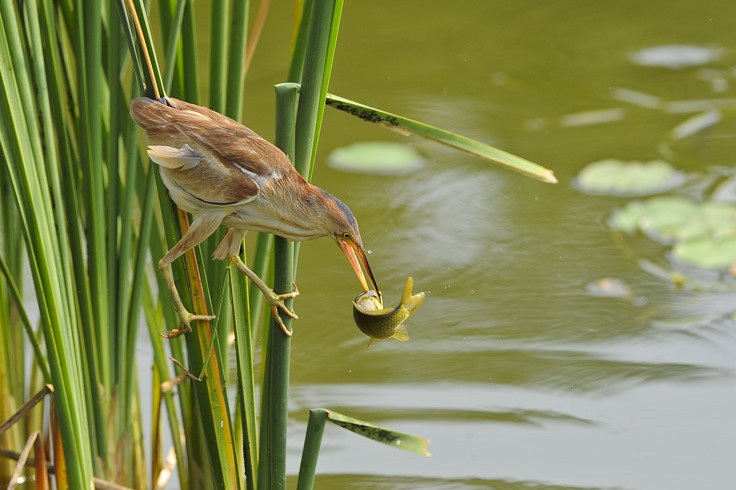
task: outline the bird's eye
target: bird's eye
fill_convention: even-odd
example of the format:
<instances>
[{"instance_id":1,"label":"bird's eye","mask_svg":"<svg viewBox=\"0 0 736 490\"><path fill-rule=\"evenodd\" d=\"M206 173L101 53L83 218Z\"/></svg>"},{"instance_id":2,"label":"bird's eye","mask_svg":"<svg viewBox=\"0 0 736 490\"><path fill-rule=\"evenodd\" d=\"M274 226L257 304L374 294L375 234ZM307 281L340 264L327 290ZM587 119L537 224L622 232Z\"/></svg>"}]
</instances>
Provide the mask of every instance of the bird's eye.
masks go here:
<instances>
[{"instance_id":1,"label":"bird's eye","mask_svg":"<svg viewBox=\"0 0 736 490\"><path fill-rule=\"evenodd\" d=\"M348 240L352 238L350 233L349 232L345 232L343 233L342 234L342 238Z\"/></svg>"}]
</instances>

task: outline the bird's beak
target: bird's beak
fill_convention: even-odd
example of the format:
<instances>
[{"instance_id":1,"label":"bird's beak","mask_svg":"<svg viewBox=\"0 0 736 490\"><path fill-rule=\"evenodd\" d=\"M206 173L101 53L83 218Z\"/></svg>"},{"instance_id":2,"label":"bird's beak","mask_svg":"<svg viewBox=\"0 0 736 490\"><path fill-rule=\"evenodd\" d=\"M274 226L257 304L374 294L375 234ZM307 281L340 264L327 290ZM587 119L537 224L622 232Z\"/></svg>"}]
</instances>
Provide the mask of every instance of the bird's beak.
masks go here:
<instances>
[{"instance_id":1,"label":"bird's beak","mask_svg":"<svg viewBox=\"0 0 736 490\"><path fill-rule=\"evenodd\" d=\"M369 290L361 265L363 266L373 289L378 293L380 293L363 249L360 245L351 240L344 240L339 238L338 243L341 249L348 259L365 291Z\"/></svg>"}]
</instances>

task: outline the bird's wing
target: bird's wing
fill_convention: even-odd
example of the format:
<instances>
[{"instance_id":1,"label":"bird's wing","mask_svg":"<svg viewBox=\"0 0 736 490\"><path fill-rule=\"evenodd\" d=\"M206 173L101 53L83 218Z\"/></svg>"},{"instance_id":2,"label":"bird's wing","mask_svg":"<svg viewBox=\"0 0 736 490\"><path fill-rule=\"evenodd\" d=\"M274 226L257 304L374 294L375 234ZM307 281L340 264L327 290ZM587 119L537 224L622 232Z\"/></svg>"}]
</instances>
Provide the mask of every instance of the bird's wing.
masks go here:
<instances>
[{"instance_id":1,"label":"bird's wing","mask_svg":"<svg viewBox=\"0 0 736 490\"><path fill-rule=\"evenodd\" d=\"M276 179L294 171L288 157L279 149L244 126L237 123L232 126L224 126L220 125L211 127L205 132L192 130L188 127L181 130L188 136L202 145L206 145L212 156L218 160L224 165L232 166L260 183L265 179Z\"/></svg>"},{"instance_id":2,"label":"bird's wing","mask_svg":"<svg viewBox=\"0 0 736 490\"><path fill-rule=\"evenodd\" d=\"M192 209L191 203L195 203L219 206L229 206L243 204L252 200L259 194L260 189L257 183L249 176L239 171L232 166L225 166L214 160L211 155L200 154L186 144L179 148L162 145L155 145L149 146L148 154L153 162L161 166L166 178L164 180L175 202L186 209ZM186 207L185 202L191 204ZM186 201L180 203L179 199Z\"/></svg>"},{"instance_id":3,"label":"bird's wing","mask_svg":"<svg viewBox=\"0 0 736 490\"><path fill-rule=\"evenodd\" d=\"M149 145L147 153L153 162L166 168L173 170L188 170L199 164L202 160L203 156L192 149L189 145L185 144L180 148L174 148L169 146L159 145Z\"/></svg>"},{"instance_id":4,"label":"bird's wing","mask_svg":"<svg viewBox=\"0 0 736 490\"><path fill-rule=\"evenodd\" d=\"M149 154L154 162L166 169L168 178L189 195L210 204L232 204L246 202L258 195L261 186L267 179L281 176L292 168L288 160L282 152L249 129L233 120L206 108L171 98L158 101L146 98L136 98L131 103L131 116L146 132L150 145Z\"/></svg>"},{"instance_id":5,"label":"bird's wing","mask_svg":"<svg viewBox=\"0 0 736 490\"><path fill-rule=\"evenodd\" d=\"M137 98L131 102L131 114L138 124L146 130L150 142L173 141L176 147L188 144L202 153L211 153L215 160L226 166L234 166L241 172L258 181L259 177L266 178L277 178L293 171L293 167L288 158L276 147L248 128L228 117L207 108L173 98L162 99L167 103L160 102L145 98Z\"/></svg>"}]
</instances>

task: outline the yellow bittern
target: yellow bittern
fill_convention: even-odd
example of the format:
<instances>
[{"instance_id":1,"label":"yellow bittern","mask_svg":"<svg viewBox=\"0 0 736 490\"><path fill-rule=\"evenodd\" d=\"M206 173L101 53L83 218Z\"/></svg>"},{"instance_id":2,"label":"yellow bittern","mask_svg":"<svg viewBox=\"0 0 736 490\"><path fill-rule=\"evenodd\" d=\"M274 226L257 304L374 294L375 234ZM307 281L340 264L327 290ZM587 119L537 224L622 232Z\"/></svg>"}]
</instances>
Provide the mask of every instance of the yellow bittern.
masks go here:
<instances>
[{"instance_id":1,"label":"yellow bittern","mask_svg":"<svg viewBox=\"0 0 736 490\"><path fill-rule=\"evenodd\" d=\"M168 97L157 100L141 97L131 101L131 116L139 126L145 130L148 142L148 156L159 166L162 179L177 207L194 215L191 226L181 239L158 263L170 291L179 320L179 332L190 331L190 321L213 320L213 316L192 314L185 309L175 284L170 266L173 261L214 233L221 224L229 229L212 256L216 259L229 259L261 289L270 305L274 317L286 335L291 335L278 314L279 308L294 319L298 317L284 305L284 300L298 295L298 290L278 295L239 259L239 249L248 229L271 233L293 241L309 240L325 236L333 237L349 260L364 290L369 290L361 265L365 268L373 289L379 291L364 252L357 222L349 208L334 196L308 182L297 172L283 152L245 126L210 109Z\"/></svg>"}]
</instances>

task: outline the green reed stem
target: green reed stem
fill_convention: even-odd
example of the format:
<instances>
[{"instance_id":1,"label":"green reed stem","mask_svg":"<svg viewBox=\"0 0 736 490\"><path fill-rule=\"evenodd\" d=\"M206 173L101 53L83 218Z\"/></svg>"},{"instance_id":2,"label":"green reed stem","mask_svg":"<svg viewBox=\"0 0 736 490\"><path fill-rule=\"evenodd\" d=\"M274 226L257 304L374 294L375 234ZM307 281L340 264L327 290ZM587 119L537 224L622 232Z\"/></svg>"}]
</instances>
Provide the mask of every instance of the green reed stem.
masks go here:
<instances>
[{"instance_id":1,"label":"green reed stem","mask_svg":"<svg viewBox=\"0 0 736 490\"><path fill-rule=\"evenodd\" d=\"M272 317L270 324L264 370L261 418L261 438L259 459L258 488L278 490L286 488L286 431L288 416L288 387L290 368L290 355L291 339L284 334ZM284 153L293 155L294 139L294 123L296 119L296 101L297 93L293 85L276 85L276 144ZM274 245L275 250L274 291L281 294L292 290L294 280L294 264L293 243L277 236ZM291 318L279 311L285 326L291 329ZM292 299L285 302L288 308L292 308Z\"/></svg>"},{"instance_id":2,"label":"green reed stem","mask_svg":"<svg viewBox=\"0 0 736 490\"><path fill-rule=\"evenodd\" d=\"M299 17L296 21L298 27L294 41L293 46L290 67L287 78L288 82L300 83L304 67L304 62L306 55L306 47L312 8L313 0L304 0L302 8L299 12Z\"/></svg>"},{"instance_id":3,"label":"green reed stem","mask_svg":"<svg viewBox=\"0 0 736 490\"><path fill-rule=\"evenodd\" d=\"M309 31L306 44L306 55L302 72L296 130L295 165L297 169L307 180L311 180L325 102L337 39L337 35L343 2L342 0L325 0L314 4L310 13ZM307 15L306 10L303 15Z\"/></svg>"},{"instance_id":4,"label":"green reed stem","mask_svg":"<svg viewBox=\"0 0 736 490\"><path fill-rule=\"evenodd\" d=\"M247 295L248 286L246 277L231 268L229 276L230 280L231 301L233 309L237 373L237 394L240 408L241 426L243 433L243 470L246 476L246 487L250 490L256 488L256 478L255 471L257 467L258 453L256 427L256 409L253 350L253 334L248 309L248 302L243 300Z\"/></svg>"},{"instance_id":5,"label":"green reed stem","mask_svg":"<svg viewBox=\"0 0 736 490\"><path fill-rule=\"evenodd\" d=\"M208 107L217 112L224 113L227 87L227 68L226 63L228 48L228 24L226 20L228 17L228 7L230 2L222 0L211 3L210 49L210 76L209 83L210 89Z\"/></svg>"},{"instance_id":6,"label":"green reed stem","mask_svg":"<svg viewBox=\"0 0 736 490\"><path fill-rule=\"evenodd\" d=\"M248 17L250 1L246 0L239 0L233 3L230 19L228 46L228 54L226 70L226 81L227 99L225 105L225 114L236 120L240 120L242 112L244 89L246 54L246 42L248 35Z\"/></svg>"},{"instance_id":7,"label":"green reed stem","mask_svg":"<svg viewBox=\"0 0 736 490\"><path fill-rule=\"evenodd\" d=\"M297 484L297 490L310 490L313 488L317 463L323 435L327 419L327 411L320 409L312 409L309 413L309 417L305 437Z\"/></svg>"}]
</instances>

